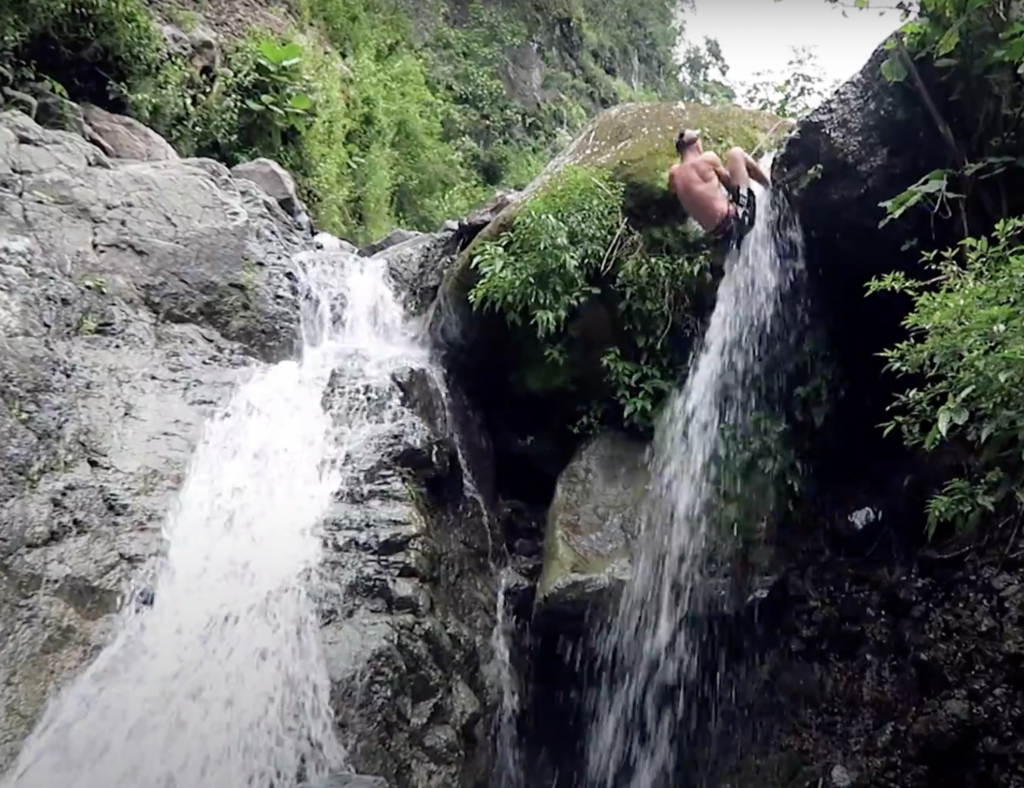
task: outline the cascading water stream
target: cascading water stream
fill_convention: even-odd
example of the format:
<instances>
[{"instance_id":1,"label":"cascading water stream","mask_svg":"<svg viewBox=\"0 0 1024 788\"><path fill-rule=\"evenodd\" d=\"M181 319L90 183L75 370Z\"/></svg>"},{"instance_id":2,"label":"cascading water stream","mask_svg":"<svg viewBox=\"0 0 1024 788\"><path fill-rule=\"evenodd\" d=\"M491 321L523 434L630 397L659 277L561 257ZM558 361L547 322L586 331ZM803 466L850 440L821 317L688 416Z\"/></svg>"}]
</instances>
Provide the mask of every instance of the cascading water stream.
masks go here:
<instances>
[{"instance_id":1,"label":"cascading water stream","mask_svg":"<svg viewBox=\"0 0 1024 788\"><path fill-rule=\"evenodd\" d=\"M716 471L723 452L723 433L730 428L744 429L757 409L770 374L773 354L785 353L787 295L803 271L802 236L781 199L756 186L758 205L756 224L738 252L730 255L710 322L684 387L670 398L660 421L653 450L652 487L645 505L643 533L633 557L633 569L615 617L601 638L600 651L608 674L595 699L587 753L588 779L599 787L661 788L673 784L681 729L694 698L687 693L687 681L693 677L697 659L697 637L687 620L700 616L709 595L705 574L716 489Z\"/></svg>"},{"instance_id":2,"label":"cascading water stream","mask_svg":"<svg viewBox=\"0 0 1024 788\"><path fill-rule=\"evenodd\" d=\"M517 726L517 718L520 711L520 694L516 675L511 658L511 629L515 627L509 616L507 593L510 575L506 571L501 573L500 586L498 591L496 620L491 639L501 692L501 699L496 722L497 732L493 788L524 788L524 775Z\"/></svg>"},{"instance_id":3,"label":"cascading water stream","mask_svg":"<svg viewBox=\"0 0 1024 788\"><path fill-rule=\"evenodd\" d=\"M318 526L343 478L344 462L380 429L367 421L364 389L386 379L397 361L426 357L410 340L403 312L387 284L383 263L329 250L300 255L295 262L305 293L302 316L303 346L301 358L257 369L208 425L166 525L169 549L158 571L153 607L134 615L128 604L118 633L96 660L53 700L0 786L15 788L293 788L302 778L313 782L344 765L344 753L335 738L316 610L306 589L319 564L321 547ZM326 413L322 400L332 372L342 366L357 385L346 386L341 417Z\"/></svg>"}]
</instances>

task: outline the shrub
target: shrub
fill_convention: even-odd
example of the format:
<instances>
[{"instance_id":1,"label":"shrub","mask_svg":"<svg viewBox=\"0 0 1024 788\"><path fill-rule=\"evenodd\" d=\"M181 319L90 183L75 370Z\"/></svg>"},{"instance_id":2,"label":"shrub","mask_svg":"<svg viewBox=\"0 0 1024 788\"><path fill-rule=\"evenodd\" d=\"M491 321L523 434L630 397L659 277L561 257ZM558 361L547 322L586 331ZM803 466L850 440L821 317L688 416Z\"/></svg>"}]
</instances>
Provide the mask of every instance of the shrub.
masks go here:
<instances>
[{"instance_id":1,"label":"shrub","mask_svg":"<svg viewBox=\"0 0 1024 788\"><path fill-rule=\"evenodd\" d=\"M142 0L19 0L0 4L0 60L19 61L33 67L38 63L45 63L46 76L60 82L74 100L88 100L101 105L110 103L109 86L114 83L132 84L153 76L159 69L163 42Z\"/></svg>"},{"instance_id":2,"label":"shrub","mask_svg":"<svg viewBox=\"0 0 1024 788\"><path fill-rule=\"evenodd\" d=\"M952 480L928 506L928 529L930 537L941 523L950 522L962 529L975 527L984 513L992 510L1011 493L1019 498L1024 474L1021 451L1024 446L1024 317L1021 307L1021 294L1024 290L1024 247L1019 236L1024 229L1024 218L1001 219L990 237L966 238L953 248L926 254L924 259L935 276L927 281L911 279L899 272L871 281L868 292L888 291L909 294L914 305L903 322L911 336L884 353L888 369L902 376L912 376L914 383L896 398L893 417L884 427L887 433L898 428L908 446L932 450L949 439L963 440L976 449L976 458L966 470L966 476Z\"/></svg>"},{"instance_id":3,"label":"shrub","mask_svg":"<svg viewBox=\"0 0 1024 788\"><path fill-rule=\"evenodd\" d=\"M658 408L677 378L686 359L673 347L680 333L691 336L697 328L693 300L709 277L709 256L695 249L690 255L654 256L647 254L640 235L628 225L622 211L624 186L603 170L571 166L558 175L518 213L508 231L494 240L480 244L471 263L481 276L469 296L474 308L500 313L510 325L523 328L540 344L554 385L571 385L572 379L587 376L581 365L580 341L569 329L570 322L587 303L599 303L614 316L615 342L600 352L600 369L607 396L600 392L582 404L578 429L586 430L607 419L645 431L651 428Z\"/></svg>"}]
</instances>

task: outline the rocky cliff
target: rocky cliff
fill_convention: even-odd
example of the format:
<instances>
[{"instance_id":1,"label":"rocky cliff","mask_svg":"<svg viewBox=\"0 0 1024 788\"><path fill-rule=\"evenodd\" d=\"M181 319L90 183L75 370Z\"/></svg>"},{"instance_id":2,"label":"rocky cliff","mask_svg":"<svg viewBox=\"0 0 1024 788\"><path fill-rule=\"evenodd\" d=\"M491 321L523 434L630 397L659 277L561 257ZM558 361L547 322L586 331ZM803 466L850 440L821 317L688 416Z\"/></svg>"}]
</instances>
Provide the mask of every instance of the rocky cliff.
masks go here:
<instances>
[{"instance_id":1,"label":"rocky cliff","mask_svg":"<svg viewBox=\"0 0 1024 788\"><path fill-rule=\"evenodd\" d=\"M116 158L72 132L46 131L20 112L0 112L0 402L0 581L4 590L0 602L0 764L7 766L51 692L97 654L112 634L113 614L126 603L148 605L147 570L163 548L161 527L205 421L256 363L291 357L296 347L297 296L291 256L313 244L310 234L244 172L236 176L214 161L166 156L152 161ZM323 600L323 636L342 738L351 749L354 767L384 775L393 786L483 784L490 760L488 723L496 698L486 677L494 606L486 443L472 427L472 409L427 369L400 371L375 401L391 414L370 466L350 468L353 479L329 516L323 569L343 594ZM345 380L340 369L324 397L332 411ZM460 458L473 457L472 480Z\"/></svg>"}]
</instances>

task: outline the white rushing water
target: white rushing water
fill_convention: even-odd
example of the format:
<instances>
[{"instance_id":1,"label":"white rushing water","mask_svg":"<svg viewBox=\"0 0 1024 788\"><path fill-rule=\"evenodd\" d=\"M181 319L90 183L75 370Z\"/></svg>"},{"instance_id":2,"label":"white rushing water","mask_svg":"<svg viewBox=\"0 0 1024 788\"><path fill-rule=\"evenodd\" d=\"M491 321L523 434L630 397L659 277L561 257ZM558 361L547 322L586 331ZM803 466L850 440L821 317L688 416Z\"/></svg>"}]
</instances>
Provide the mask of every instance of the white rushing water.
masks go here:
<instances>
[{"instance_id":1,"label":"white rushing water","mask_svg":"<svg viewBox=\"0 0 1024 788\"><path fill-rule=\"evenodd\" d=\"M127 607L117 637L82 674L51 702L13 767L0 783L3 788L294 788L303 774L311 782L344 765L344 754L336 741L315 607L305 589L320 559L319 523L343 477L343 464L375 428L365 418L366 385L384 381L395 363L424 355L410 340L402 310L387 284L383 263L329 250L302 255L295 261L304 290L302 358L258 368L207 426L165 527L169 546L159 571L152 608L133 615ZM333 369L346 368L352 394L329 416L321 402Z\"/></svg>"},{"instance_id":2,"label":"white rushing water","mask_svg":"<svg viewBox=\"0 0 1024 788\"><path fill-rule=\"evenodd\" d=\"M670 398L657 429L652 462L652 487L644 511L644 530L633 559L633 569L615 617L602 639L601 651L609 673L596 698L587 756L589 782L602 788L625 785L635 788L658 788L675 784L673 776L689 703L684 683L693 673L698 655L693 630L684 626L684 618L702 612L707 594L704 572L715 491L715 472L725 428L745 426L755 411L772 344L779 341L785 296L803 269L802 239L798 227L780 203L755 184L758 201L756 223L738 253L730 254L711 319L684 387Z\"/></svg>"},{"instance_id":3,"label":"white rushing water","mask_svg":"<svg viewBox=\"0 0 1024 788\"><path fill-rule=\"evenodd\" d=\"M511 619L507 594L510 574L506 571L501 573L498 593L496 619L491 641L498 674L498 681L501 691L501 698L496 720L497 736L492 788L524 788L524 777L517 723L520 710L520 693L517 678L511 658L511 642L515 622Z\"/></svg>"}]
</instances>

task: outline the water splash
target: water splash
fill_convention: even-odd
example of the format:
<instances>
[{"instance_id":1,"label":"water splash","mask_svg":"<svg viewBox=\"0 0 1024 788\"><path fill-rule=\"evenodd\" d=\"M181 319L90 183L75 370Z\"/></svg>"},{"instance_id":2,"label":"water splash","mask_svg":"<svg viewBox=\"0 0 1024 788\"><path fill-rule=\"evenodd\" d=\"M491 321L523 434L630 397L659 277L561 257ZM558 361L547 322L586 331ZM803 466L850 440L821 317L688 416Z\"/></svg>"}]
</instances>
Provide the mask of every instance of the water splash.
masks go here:
<instances>
[{"instance_id":1,"label":"water splash","mask_svg":"<svg viewBox=\"0 0 1024 788\"><path fill-rule=\"evenodd\" d=\"M344 460L368 432L359 382L380 378L398 357L408 359L412 348L403 314L386 281L383 264L337 251L324 241L322 250L295 259L303 289L301 358L257 369L208 425L166 526L169 549L157 573L157 588L151 609L135 615L127 605L118 635L99 657L51 703L0 786L11 788L288 788L303 779L315 781L344 766L345 754L335 738L329 683L321 649L317 614L306 588L320 561L319 523L343 479ZM325 387L337 369L346 369L353 395L342 398L343 414L327 414L323 404Z\"/></svg>"},{"instance_id":2,"label":"water splash","mask_svg":"<svg viewBox=\"0 0 1024 788\"><path fill-rule=\"evenodd\" d=\"M782 307L803 269L802 236L781 198L755 186L758 202L757 222L738 253L730 254L711 319L684 388L671 397L660 420L653 449L652 490L643 512L645 527L634 556L632 573L613 621L601 638L600 650L609 675L597 694L587 755L588 777L593 784L607 788L619 785L644 788L674 784L682 731L694 700L686 686L697 668L697 633L690 624L706 606L710 592L706 576L709 544L717 536L709 529L724 431L746 428L764 395L774 359L785 352L787 333Z\"/></svg>"},{"instance_id":3,"label":"water splash","mask_svg":"<svg viewBox=\"0 0 1024 788\"><path fill-rule=\"evenodd\" d=\"M497 735L493 785L497 788L524 788L524 775L518 733L517 720L520 710L520 696L518 683L511 657L510 645L514 623L509 616L508 590L510 583L510 573L506 570L501 575L497 601L497 613L491 640L501 693L501 699L496 720Z\"/></svg>"}]
</instances>

